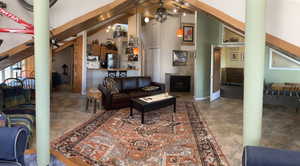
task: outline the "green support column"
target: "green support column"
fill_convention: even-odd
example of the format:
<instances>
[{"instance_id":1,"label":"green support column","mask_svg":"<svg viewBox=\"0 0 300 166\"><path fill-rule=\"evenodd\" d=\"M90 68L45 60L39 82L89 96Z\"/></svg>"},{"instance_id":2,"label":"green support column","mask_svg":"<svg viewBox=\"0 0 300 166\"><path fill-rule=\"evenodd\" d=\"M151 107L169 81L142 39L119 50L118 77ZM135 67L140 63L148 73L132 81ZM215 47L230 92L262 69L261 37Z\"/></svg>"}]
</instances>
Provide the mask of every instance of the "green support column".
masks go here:
<instances>
[{"instance_id":1,"label":"green support column","mask_svg":"<svg viewBox=\"0 0 300 166\"><path fill-rule=\"evenodd\" d=\"M50 109L50 58L49 31L49 0L34 0L34 25L35 29L34 42L35 67L36 89L36 137L37 143L36 145L38 166L45 166L49 165L50 159L50 147L49 143L50 127L50 121L49 119Z\"/></svg>"},{"instance_id":2,"label":"green support column","mask_svg":"<svg viewBox=\"0 0 300 166\"><path fill-rule=\"evenodd\" d=\"M244 69L245 73L244 86L244 145L259 145L260 143L262 127L263 95L264 74L265 52L265 18L266 0L246 0L246 27L245 50L245 62Z\"/></svg>"}]
</instances>

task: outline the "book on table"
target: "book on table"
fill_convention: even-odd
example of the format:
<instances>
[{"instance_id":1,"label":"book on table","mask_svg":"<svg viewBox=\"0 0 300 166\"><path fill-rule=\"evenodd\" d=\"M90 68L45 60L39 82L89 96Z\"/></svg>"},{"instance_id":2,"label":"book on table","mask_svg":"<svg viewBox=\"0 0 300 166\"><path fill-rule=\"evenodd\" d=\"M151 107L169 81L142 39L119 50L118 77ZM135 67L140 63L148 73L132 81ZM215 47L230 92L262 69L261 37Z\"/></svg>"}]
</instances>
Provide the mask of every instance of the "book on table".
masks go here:
<instances>
[{"instance_id":1,"label":"book on table","mask_svg":"<svg viewBox=\"0 0 300 166\"><path fill-rule=\"evenodd\" d=\"M161 94L150 96L139 98L141 100L148 103L159 101L167 99L174 97L172 96L167 93L162 93L164 94Z\"/></svg>"}]
</instances>

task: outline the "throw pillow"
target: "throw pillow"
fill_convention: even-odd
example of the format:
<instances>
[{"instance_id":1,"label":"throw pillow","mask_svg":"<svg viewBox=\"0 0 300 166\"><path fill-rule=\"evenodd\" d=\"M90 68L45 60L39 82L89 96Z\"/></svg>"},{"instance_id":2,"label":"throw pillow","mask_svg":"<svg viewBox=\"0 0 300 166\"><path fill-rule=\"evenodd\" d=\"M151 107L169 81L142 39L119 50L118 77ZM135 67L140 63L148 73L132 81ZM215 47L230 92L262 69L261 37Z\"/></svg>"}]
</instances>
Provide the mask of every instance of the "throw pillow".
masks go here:
<instances>
[{"instance_id":1,"label":"throw pillow","mask_svg":"<svg viewBox=\"0 0 300 166\"><path fill-rule=\"evenodd\" d=\"M119 93L119 89L118 89L116 81L112 78L106 78L105 82L106 88L112 93L110 94L114 94Z\"/></svg>"},{"instance_id":2,"label":"throw pillow","mask_svg":"<svg viewBox=\"0 0 300 166\"><path fill-rule=\"evenodd\" d=\"M157 86L148 86L141 89L144 91L145 91L149 92L158 90L160 88Z\"/></svg>"}]
</instances>

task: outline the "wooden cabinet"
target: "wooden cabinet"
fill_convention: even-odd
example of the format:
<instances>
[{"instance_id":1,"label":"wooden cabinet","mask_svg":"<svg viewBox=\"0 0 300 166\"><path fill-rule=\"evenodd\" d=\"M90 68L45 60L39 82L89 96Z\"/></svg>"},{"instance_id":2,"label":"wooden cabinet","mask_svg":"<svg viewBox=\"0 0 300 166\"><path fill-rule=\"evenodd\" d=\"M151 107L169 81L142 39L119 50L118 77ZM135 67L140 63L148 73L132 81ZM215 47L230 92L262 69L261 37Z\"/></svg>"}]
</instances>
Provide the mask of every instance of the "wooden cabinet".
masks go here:
<instances>
[{"instance_id":1,"label":"wooden cabinet","mask_svg":"<svg viewBox=\"0 0 300 166\"><path fill-rule=\"evenodd\" d=\"M106 59L106 55L109 54L118 54L118 51L116 50L111 50L107 49L107 47L103 45L97 44L94 43L94 45L93 43L91 47L92 51L92 56L100 56L100 60L103 61L107 60Z\"/></svg>"},{"instance_id":2,"label":"wooden cabinet","mask_svg":"<svg viewBox=\"0 0 300 166\"><path fill-rule=\"evenodd\" d=\"M100 55L101 51L101 48L99 44L92 44L91 49L92 47L92 52L93 56L100 56L101 54Z\"/></svg>"}]
</instances>

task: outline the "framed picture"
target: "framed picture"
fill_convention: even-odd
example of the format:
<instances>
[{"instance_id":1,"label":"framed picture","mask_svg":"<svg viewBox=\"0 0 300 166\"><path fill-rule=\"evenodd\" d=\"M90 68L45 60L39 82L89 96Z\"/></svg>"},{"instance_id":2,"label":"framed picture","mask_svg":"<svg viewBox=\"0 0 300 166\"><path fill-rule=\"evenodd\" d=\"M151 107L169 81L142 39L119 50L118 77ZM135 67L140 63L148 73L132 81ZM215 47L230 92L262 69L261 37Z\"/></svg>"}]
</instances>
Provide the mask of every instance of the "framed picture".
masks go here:
<instances>
[{"instance_id":1,"label":"framed picture","mask_svg":"<svg viewBox=\"0 0 300 166\"><path fill-rule=\"evenodd\" d=\"M173 66L185 66L187 65L188 57L188 52L186 51L177 50L173 50Z\"/></svg>"},{"instance_id":2,"label":"framed picture","mask_svg":"<svg viewBox=\"0 0 300 166\"><path fill-rule=\"evenodd\" d=\"M183 44L188 45L194 45L194 24L182 24L183 30Z\"/></svg>"},{"instance_id":3,"label":"framed picture","mask_svg":"<svg viewBox=\"0 0 300 166\"><path fill-rule=\"evenodd\" d=\"M242 60L241 53L239 52L232 52L231 55L231 61L241 61Z\"/></svg>"}]
</instances>

